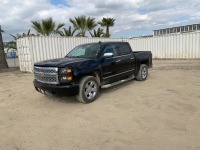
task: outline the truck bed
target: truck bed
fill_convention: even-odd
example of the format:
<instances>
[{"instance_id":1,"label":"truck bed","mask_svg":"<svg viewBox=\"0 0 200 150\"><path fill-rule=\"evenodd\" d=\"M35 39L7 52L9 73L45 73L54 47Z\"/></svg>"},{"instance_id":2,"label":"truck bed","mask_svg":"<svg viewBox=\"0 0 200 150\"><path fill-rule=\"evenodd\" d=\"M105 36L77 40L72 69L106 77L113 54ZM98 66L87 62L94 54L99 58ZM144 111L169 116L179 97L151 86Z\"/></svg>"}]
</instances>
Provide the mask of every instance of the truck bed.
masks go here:
<instances>
[{"instance_id":1,"label":"truck bed","mask_svg":"<svg viewBox=\"0 0 200 150\"><path fill-rule=\"evenodd\" d=\"M151 51L135 51L133 52L135 56L135 57L138 62L146 62L145 65L146 63L149 68L153 67L152 66L152 55Z\"/></svg>"}]
</instances>

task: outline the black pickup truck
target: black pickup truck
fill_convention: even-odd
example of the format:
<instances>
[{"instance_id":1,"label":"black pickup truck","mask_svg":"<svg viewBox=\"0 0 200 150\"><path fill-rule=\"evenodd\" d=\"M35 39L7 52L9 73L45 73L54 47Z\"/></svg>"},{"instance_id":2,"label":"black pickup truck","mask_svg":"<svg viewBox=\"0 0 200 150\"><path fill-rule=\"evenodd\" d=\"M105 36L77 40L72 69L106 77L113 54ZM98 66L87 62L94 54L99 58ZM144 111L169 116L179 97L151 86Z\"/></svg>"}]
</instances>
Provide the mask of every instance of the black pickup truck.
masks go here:
<instances>
[{"instance_id":1,"label":"black pickup truck","mask_svg":"<svg viewBox=\"0 0 200 150\"><path fill-rule=\"evenodd\" d=\"M36 90L42 93L48 93L62 95L75 95L80 102L87 103L93 102L97 97L99 93L99 88L107 88L136 78L138 80L143 81L147 79L148 73L148 68L152 68L152 55L150 51L141 51L133 52L128 42L100 42L96 43L92 43L80 45L76 47L71 51L63 58L43 61L35 63L34 66L34 76L35 78L33 82Z\"/></svg>"}]
</instances>

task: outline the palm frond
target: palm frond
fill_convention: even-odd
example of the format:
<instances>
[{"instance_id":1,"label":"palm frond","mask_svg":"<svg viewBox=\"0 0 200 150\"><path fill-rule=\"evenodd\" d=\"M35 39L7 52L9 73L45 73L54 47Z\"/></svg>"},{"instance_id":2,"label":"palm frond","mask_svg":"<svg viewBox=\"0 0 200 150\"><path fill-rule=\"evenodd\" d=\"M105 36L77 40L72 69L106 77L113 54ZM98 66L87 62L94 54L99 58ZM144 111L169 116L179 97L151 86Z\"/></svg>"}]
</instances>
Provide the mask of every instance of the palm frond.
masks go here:
<instances>
[{"instance_id":1,"label":"palm frond","mask_svg":"<svg viewBox=\"0 0 200 150\"><path fill-rule=\"evenodd\" d=\"M73 29L71 36L72 35L73 37L77 29Z\"/></svg>"},{"instance_id":2,"label":"palm frond","mask_svg":"<svg viewBox=\"0 0 200 150\"><path fill-rule=\"evenodd\" d=\"M64 36L64 35L63 31L59 31L58 33L60 36Z\"/></svg>"},{"instance_id":3,"label":"palm frond","mask_svg":"<svg viewBox=\"0 0 200 150\"><path fill-rule=\"evenodd\" d=\"M32 28L33 28L39 33L44 34L42 28L41 23L37 21L31 21L32 23Z\"/></svg>"},{"instance_id":4,"label":"palm frond","mask_svg":"<svg viewBox=\"0 0 200 150\"><path fill-rule=\"evenodd\" d=\"M56 27L56 23L53 21L52 17L49 17L49 18L41 20L40 22L38 21L32 21L32 26L38 33L39 34L45 35L47 36L51 34L59 34L61 33L60 30L64 25L64 23L58 24Z\"/></svg>"},{"instance_id":5,"label":"palm frond","mask_svg":"<svg viewBox=\"0 0 200 150\"><path fill-rule=\"evenodd\" d=\"M58 23L56 30L57 31L62 28L65 24L63 23L59 24Z\"/></svg>"},{"instance_id":6,"label":"palm frond","mask_svg":"<svg viewBox=\"0 0 200 150\"><path fill-rule=\"evenodd\" d=\"M71 19L70 17L69 21L73 24L74 28L76 28L77 30L78 26L77 23L75 19Z\"/></svg>"},{"instance_id":7,"label":"palm frond","mask_svg":"<svg viewBox=\"0 0 200 150\"><path fill-rule=\"evenodd\" d=\"M12 36L14 39L15 40L19 39L15 36L11 34L9 35Z\"/></svg>"},{"instance_id":8,"label":"palm frond","mask_svg":"<svg viewBox=\"0 0 200 150\"><path fill-rule=\"evenodd\" d=\"M27 33L27 36L31 35L30 34L30 28Z\"/></svg>"},{"instance_id":9,"label":"palm frond","mask_svg":"<svg viewBox=\"0 0 200 150\"><path fill-rule=\"evenodd\" d=\"M95 18L87 17L83 15L80 16L76 17L73 18L75 19L70 18L69 20L72 24L74 28L74 31L72 32L76 33L74 32L78 30L80 32L75 36L85 36L86 32L88 31L92 37L91 30L93 30L97 25L95 21Z\"/></svg>"},{"instance_id":10,"label":"palm frond","mask_svg":"<svg viewBox=\"0 0 200 150\"><path fill-rule=\"evenodd\" d=\"M104 34L103 29L99 28L97 30L93 30L93 37L104 37L105 36L105 32Z\"/></svg>"},{"instance_id":11,"label":"palm frond","mask_svg":"<svg viewBox=\"0 0 200 150\"><path fill-rule=\"evenodd\" d=\"M69 29L63 28L63 32L62 30L59 34L62 36L66 36L69 37L70 36L74 36L74 34L76 30L77 29L73 29L73 31L70 25L68 28Z\"/></svg>"}]
</instances>

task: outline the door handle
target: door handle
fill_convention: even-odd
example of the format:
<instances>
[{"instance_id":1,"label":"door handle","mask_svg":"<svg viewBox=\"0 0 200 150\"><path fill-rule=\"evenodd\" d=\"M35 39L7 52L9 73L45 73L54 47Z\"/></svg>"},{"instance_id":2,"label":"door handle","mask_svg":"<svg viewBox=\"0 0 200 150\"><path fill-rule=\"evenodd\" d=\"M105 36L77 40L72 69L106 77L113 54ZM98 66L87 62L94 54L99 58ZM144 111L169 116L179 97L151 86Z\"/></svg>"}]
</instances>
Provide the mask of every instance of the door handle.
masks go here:
<instances>
[{"instance_id":1,"label":"door handle","mask_svg":"<svg viewBox=\"0 0 200 150\"><path fill-rule=\"evenodd\" d=\"M121 60L117 60L116 62L119 63L117 62L121 62Z\"/></svg>"},{"instance_id":2,"label":"door handle","mask_svg":"<svg viewBox=\"0 0 200 150\"><path fill-rule=\"evenodd\" d=\"M130 58L133 60L134 58L135 57Z\"/></svg>"}]
</instances>

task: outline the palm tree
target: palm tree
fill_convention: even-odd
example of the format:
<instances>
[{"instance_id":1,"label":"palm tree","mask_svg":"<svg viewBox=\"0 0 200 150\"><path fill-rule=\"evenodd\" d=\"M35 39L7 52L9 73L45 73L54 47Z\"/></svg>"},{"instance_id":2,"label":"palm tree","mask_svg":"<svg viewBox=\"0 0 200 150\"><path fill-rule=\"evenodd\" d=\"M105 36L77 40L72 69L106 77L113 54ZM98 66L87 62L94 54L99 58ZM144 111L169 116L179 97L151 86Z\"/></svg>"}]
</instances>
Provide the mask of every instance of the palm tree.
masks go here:
<instances>
[{"instance_id":1,"label":"palm tree","mask_svg":"<svg viewBox=\"0 0 200 150\"><path fill-rule=\"evenodd\" d=\"M0 27L0 70L6 68L8 68L8 65L5 57L4 48L2 34L2 32L5 32L1 29L1 25Z\"/></svg>"},{"instance_id":2,"label":"palm tree","mask_svg":"<svg viewBox=\"0 0 200 150\"><path fill-rule=\"evenodd\" d=\"M88 17L87 20L87 24L86 22L88 32L89 32L92 37L92 33L91 32L97 25L95 21L95 18L92 18Z\"/></svg>"},{"instance_id":3,"label":"palm tree","mask_svg":"<svg viewBox=\"0 0 200 150\"><path fill-rule=\"evenodd\" d=\"M51 16L50 18L44 19L40 22L38 21L30 21L32 22L32 26L39 34L49 36L51 34L59 34L60 30L65 24L64 23L58 24L56 27L56 23L53 20Z\"/></svg>"},{"instance_id":4,"label":"palm tree","mask_svg":"<svg viewBox=\"0 0 200 150\"><path fill-rule=\"evenodd\" d=\"M103 29L99 28L97 30L93 30L93 37L104 37L105 36L105 32L104 34Z\"/></svg>"},{"instance_id":5,"label":"palm tree","mask_svg":"<svg viewBox=\"0 0 200 150\"><path fill-rule=\"evenodd\" d=\"M17 33L16 35L9 34L14 38L14 41L12 41L8 42L8 44L7 49L8 47L7 51L10 49L17 50L16 40L20 38L21 38L32 35L34 36L34 34L30 34L30 28L27 33L24 33L21 35Z\"/></svg>"},{"instance_id":6,"label":"palm tree","mask_svg":"<svg viewBox=\"0 0 200 150\"><path fill-rule=\"evenodd\" d=\"M99 24L103 27L106 27L106 37L110 37L109 28L110 27L114 26L115 20L116 19L110 18L103 18L100 23L99 21L98 24Z\"/></svg>"},{"instance_id":7,"label":"palm tree","mask_svg":"<svg viewBox=\"0 0 200 150\"><path fill-rule=\"evenodd\" d=\"M79 36L85 37L86 32L89 31L90 35L92 36L91 32L90 31L94 29L97 25L95 22L95 18L92 18L88 17L88 18L85 16L77 16L79 17L74 17L74 19L72 19L70 18L69 20L73 25L76 30L79 30L79 33L76 35Z\"/></svg>"},{"instance_id":8,"label":"palm tree","mask_svg":"<svg viewBox=\"0 0 200 150\"><path fill-rule=\"evenodd\" d=\"M23 33L22 36L23 37L30 36L34 36L34 34L30 34L30 28L27 33Z\"/></svg>"},{"instance_id":9,"label":"palm tree","mask_svg":"<svg viewBox=\"0 0 200 150\"><path fill-rule=\"evenodd\" d=\"M74 34L76 30L77 29L74 29L72 30L70 25L68 29L64 28L63 30L65 31L60 31L59 35L60 34L62 36L68 36L66 37L74 36Z\"/></svg>"}]
</instances>

